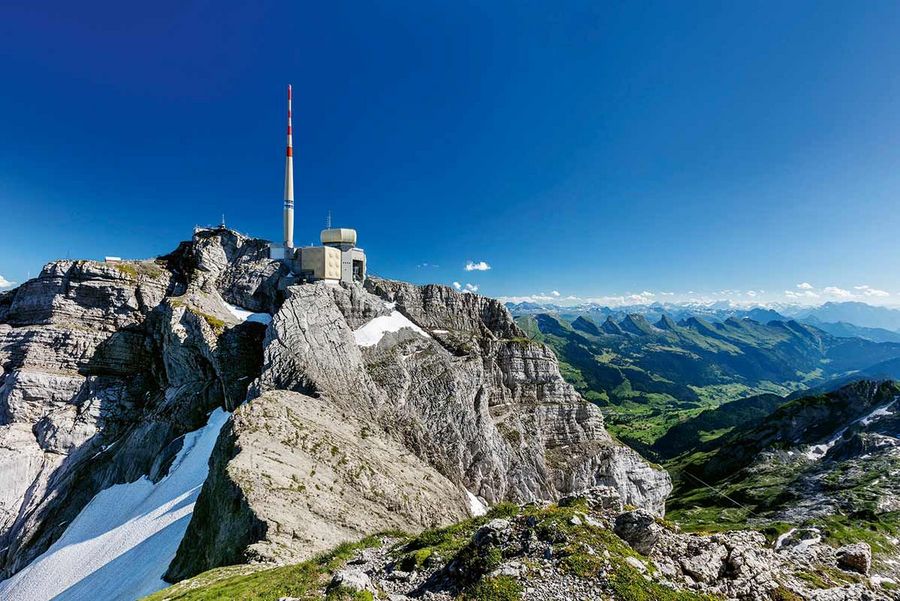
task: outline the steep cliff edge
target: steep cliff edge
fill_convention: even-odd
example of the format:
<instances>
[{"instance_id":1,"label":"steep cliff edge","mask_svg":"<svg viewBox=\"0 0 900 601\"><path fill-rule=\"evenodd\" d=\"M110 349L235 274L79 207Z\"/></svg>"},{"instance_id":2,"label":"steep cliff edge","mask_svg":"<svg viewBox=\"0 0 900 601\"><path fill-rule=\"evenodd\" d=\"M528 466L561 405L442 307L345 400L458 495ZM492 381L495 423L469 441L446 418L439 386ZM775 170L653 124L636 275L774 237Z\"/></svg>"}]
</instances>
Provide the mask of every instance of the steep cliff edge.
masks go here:
<instances>
[{"instance_id":1,"label":"steep cliff edge","mask_svg":"<svg viewBox=\"0 0 900 601\"><path fill-rule=\"evenodd\" d=\"M225 229L201 230L171 254L156 260L114 263L63 261L49 264L40 276L0 299L0 578L14 574L46 551L99 491L146 476L155 482L165 477L187 434L203 427L213 409L238 410L224 426L210 461L211 471L168 577L180 577L229 562L300 560L334 543L386 528L415 530L459 519L485 502L551 500L598 483L616 488L627 502L661 514L670 485L667 474L652 468L606 433L600 413L561 379L554 355L545 346L528 341L499 302L439 286L418 286L374 278L356 286L286 285L284 267L266 257L266 244ZM247 311L273 316L269 325L242 320Z\"/></svg>"},{"instance_id":2,"label":"steep cliff edge","mask_svg":"<svg viewBox=\"0 0 900 601\"><path fill-rule=\"evenodd\" d=\"M458 507L466 507L466 491L486 502L551 500L598 483L616 488L627 502L661 514L670 486L667 474L649 467L634 452L612 440L604 430L601 414L561 379L554 355L544 346L526 340L502 305L487 298L461 294L442 286L419 286L373 279L365 286L336 287L323 284L291 286L266 333L262 372L250 395L263 394L238 410L237 416L254 413L257 403L325 405L345 422L361 424L355 432L344 431L334 456L345 446L357 447L367 436L405 450L419 461L418 470L429 478L410 480L400 487L383 466L371 473L380 477L382 495L364 495L357 470L338 470L312 488L308 479L334 463L329 456L293 448L303 459L279 451L277 465L258 462L248 469L249 455L268 455L270 437L252 435L264 420L234 419L232 441L216 449L214 474L201 494L199 507L209 507L209 519L197 512L167 578L177 579L238 560L288 561L301 559L367 532L400 527L413 530L458 519ZM294 519L274 517L285 487L272 483L286 478L304 492L291 495ZM282 425L281 439L295 441L310 435L304 417L296 416ZM237 537L247 546L242 554L225 557L199 553L200 548L216 548ZM234 514L214 503L224 489L242 498ZM278 533L304 513L296 504L309 506L316 516L292 524L290 537ZM396 505L398 495L418 500L401 512ZM384 513L384 499L392 499L394 519ZM354 501L345 507L341 496L350 495ZM233 522L235 526L221 532L219 525ZM411 510L418 516L400 519ZM327 433L324 423L313 429ZM279 391L299 393L292 397Z\"/></svg>"},{"instance_id":3,"label":"steep cliff edge","mask_svg":"<svg viewBox=\"0 0 900 601\"><path fill-rule=\"evenodd\" d=\"M203 242L214 239L219 248L244 247L246 240L235 234L199 232L192 243L184 243L174 253L156 260L108 263L89 261L59 261L48 264L39 276L4 296L0 313L0 459L0 578L14 574L51 545L85 506L101 490L148 475L155 480L164 476L185 435L203 426L213 408L232 408L245 399L247 385L259 374L263 325L239 322L228 310L215 286L201 287L197 273L212 277L213 271L204 269Z\"/></svg>"}]
</instances>

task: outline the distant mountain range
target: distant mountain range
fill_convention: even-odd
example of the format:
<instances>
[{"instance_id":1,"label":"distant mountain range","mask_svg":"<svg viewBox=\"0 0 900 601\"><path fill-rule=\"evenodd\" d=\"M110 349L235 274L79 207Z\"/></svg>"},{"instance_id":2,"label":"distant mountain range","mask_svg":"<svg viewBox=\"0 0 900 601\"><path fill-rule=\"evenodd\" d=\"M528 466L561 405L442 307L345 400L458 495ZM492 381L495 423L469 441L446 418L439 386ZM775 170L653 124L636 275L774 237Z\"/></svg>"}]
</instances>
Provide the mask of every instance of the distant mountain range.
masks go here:
<instances>
[{"instance_id":1,"label":"distant mountain range","mask_svg":"<svg viewBox=\"0 0 900 601\"><path fill-rule=\"evenodd\" d=\"M507 307L514 316L531 315L541 313L556 314L570 321L579 316L586 316L599 323L611 316L616 322L631 314L641 315L651 322L656 322L665 315L676 321L697 317L713 322L723 322L732 317L740 319L748 318L761 323L792 320L812 325L837 337L857 337L878 342L900 342L900 309L869 305L861 302L829 302L817 307L783 304L772 306L755 306L739 305L725 300L714 303L654 303L611 307L595 304L587 304L568 306L550 303L535 303L531 302L507 303Z\"/></svg>"},{"instance_id":2,"label":"distant mountain range","mask_svg":"<svg viewBox=\"0 0 900 601\"><path fill-rule=\"evenodd\" d=\"M591 315L537 313L517 316L517 324L532 337L551 345L560 359L563 375L587 398L603 406L609 426L620 438L651 456L657 456L652 446L673 426L706 409L753 394L772 393L783 396L796 391L853 379L875 370L874 376L892 371L891 362L900 361L900 342L877 342L860 337L837 336L818 327L787 318L762 323L751 318L731 316L717 322L693 315L678 320L664 313L653 323L643 314L632 313L618 319L610 313L600 322Z\"/></svg>"}]
</instances>

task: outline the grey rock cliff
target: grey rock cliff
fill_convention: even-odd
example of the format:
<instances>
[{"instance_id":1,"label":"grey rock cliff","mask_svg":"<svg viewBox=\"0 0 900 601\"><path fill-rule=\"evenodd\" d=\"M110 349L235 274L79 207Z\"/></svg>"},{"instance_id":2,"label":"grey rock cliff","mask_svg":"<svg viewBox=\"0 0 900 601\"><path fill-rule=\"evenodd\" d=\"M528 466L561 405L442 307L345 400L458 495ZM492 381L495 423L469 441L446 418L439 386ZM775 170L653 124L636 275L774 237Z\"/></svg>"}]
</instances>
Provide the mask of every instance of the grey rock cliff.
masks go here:
<instances>
[{"instance_id":1,"label":"grey rock cliff","mask_svg":"<svg viewBox=\"0 0 900 601\"><path fill-rule=\"evenodd\" d=\"M427 466L401 444L323 398L314 398L287 391L271 391L239 407L227 432L221 436L213 456L211 473L175 562L166 577L173 581L213 567L248 561L286 562L326 551L338 543L356 540L374 532L389 530L414 531L455 521L469 516L464 493L434 469Z\"/></svg>"},{"instance_id":2,"label":"grey rock cliff","mask_svg":"<svg viewBox=\"0 0 900 601\"><path fill-rule=\"evenodd\" d=\"M185 243L173 254L157 260L110 263L87 261L59 261L48 264L39 276L0 299L0 367L0 579L19 570L57 539L68 524L97 492L114 484L133 481L146 474L156 479L165 474L165 459L178 451L182 435L204 425L208 412L218 406L234 407L245 398L246 385L259 374L263 325L235 323L215 288L206 293L194 276L198 268L193 243Z\"/></svg>"},{"instance_id":3,"label":"grey rock cliff","mask_svg":"<svg viewBox=\"0 0 900 601\"><path fill-rule=\"evenodd\" d=\"M291 286L265 335L262 373L250 392L251 399L236 415L265 415L276 401L289 414L312 409L341 416L333 420L357 425L355 437L374 436L385 441L382 453L393 457L401 448L419 463L405 470L429 474L428 482L447 482L441 489L426 491L411 481L388 497L411 496L419 516L414 526L450 521L465 504L465 489L488 502L553 500L591 486L606 485L616 490L625 502L661 515L670 486L668 475L647 465L639 456L607 435L599 409L581 398L561 377L554 354L546 347L526 339L501 303L439 286L419 286L374 279L361 286L336 287L323 284ZM351 536L398 526L366 501L344 508L336 491L345 494L353 480L339 473L328 473L313 502L294 499L277 480L300 478L295 486L307 486L307 465L328 465L327 457L315 459L302 449L271 451L271 436L254 437L240 432L252 428L236 417L232 442L215 449L216 476L208 481L198 502L213 518L196 513L168 578L177 579L236 560L297 561ZM422 330L422 334L407 328L385 334L376 345L362 346L356 342L355 331L373 319L382 319L396 311ZM213 543L219 537L242 541L230 555L202 557L200 550L224 546ZM353 440L353 427L339 435L323 422L313 429L344 439L340 447L364 444ZM297 424L313 418L305 414L284 424L288 438L310 430ZM261 461L249 470L249 456L278 455L284 463L268 466ZM216 499L236 495L241 502L216 510ZM378 468L384 490L391 490L389 473L384 466ZM301 526L290 526L291 536L284 536L285 524L297 522L320 534L315 538ZM313 516L301 518L303 503L312 503ZM442 509L429 501L438 491L445 501ZM277 510L282 495L294 510ZM255 424L276 423L275 418L256 418ZM233 524L222 534L220 524Z\"/></svg>"},{"instance_id":4,"label":"grey rock cliff","mask_svg":"<svg viewBox=\"0 0 900 601\"><path fill-rule=\"evenodd\" d=\"M99 490L144 476L161 479L184 434L203 426L210 411L218 407L237 413L223 430L211 460L212 469L169 577L175 578L234 561L291 561L368 532L393 528L413 530L458 519L469 511L466 490L487 502L551 500L596 484L614 488L624 501L660 515L670 484L666 473L652 468L606 433L600 412L562 380L553 352L525 338L500 302L438 286L418 286L372 278L364 286L288 285L282 265L267 258L266 244L225 229L201 230L171 254L156 260L113 263L66 261L50 263L39 277L0 297L0 576L16 572L49 546ZM358 345L355 332L375 319L407 319L423 331L405 328L387 333L373 346ZM236 320L224 302L275 316L269 326Z\"/></svg>"}]
</instances>

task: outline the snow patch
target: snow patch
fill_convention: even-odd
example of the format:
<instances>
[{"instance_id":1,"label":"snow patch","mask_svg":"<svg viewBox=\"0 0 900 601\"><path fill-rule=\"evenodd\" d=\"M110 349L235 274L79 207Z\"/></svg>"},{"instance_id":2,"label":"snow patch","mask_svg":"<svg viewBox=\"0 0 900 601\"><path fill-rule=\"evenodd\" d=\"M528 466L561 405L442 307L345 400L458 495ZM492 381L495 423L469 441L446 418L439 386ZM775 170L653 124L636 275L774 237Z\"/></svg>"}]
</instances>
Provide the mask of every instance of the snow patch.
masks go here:
<instances>
[{"instance_id":1,"label":"snow patch","mask_svg":"<svg viewBox=\"0 0 900 601\"><path fill-rule=\"evenodd\" d=\"M795 553L806 553L809 548L821 542L822 539L820 530L817 528L809 528L805 530L813 534L810 538L803 539L795 543L785 546L785 542L789 540L798 529L792 528L787 532L779 536L775 543L774 549L777 551L783 548L791 551Z\"/></svg>"},{"instance_id":2,"label":"snow patch","mask_svg":"<svg viewBox=\"0 0 900 601\"><path fill-rule=\"evenodd\" d=\"M223 301L224 304L231 314L237 319L242 322L246 321L267 324L272 321L272 316L267 313L255 313L228 303Z\"/></svg>"},{"instance_id":3,"label":"snow patch","mask_svg":"<svg viewBox=\"0 0 900 601\"><path fill-rule=\"evenodd\" d=\"M466 489L467 496L468 498L470 511L473 517L477 517L485 515L487 512L487 506L475 495Z\"/></svg>"},{"instance_id":4,"label":"snow patch","mask_svg":"<svg viewBox=\"0 0 900 601\"><path fill-rule=\"evenodd\" d=\"M432 333L435 334L443 335L444 334L449 334L449 332L448 330L440 329L439 329L432 330Z\"/></svg>"},{"instance_id":5,"label":"snow patch","mask_svg":"<svg viewBox=\"0 0 900 601\"><path fill-rule=\"evenodd\" d=\"M893 412L889 410L894 403L889 404L889 405L876 409L871 413L865 417L860 421L861 425L866 426L884 416L892 415Z\"/></svg>"},{"instance_id":6,"label":"snow patch","mask_svg":"<svg viewBox=\"0 0 900 601\"><path fill-rule=\"evenodd\" d=\"M841 430L838 436L824 444L813 445L804 453L807 458L812 461L816 461L824 457L827 453L836 443L839 438L843 434L844 430Z\"/></svg>"},{"instance_id":7,"label":"snow patch","mask_svg":"<svg viewBox=\"0 0 900 601\"><path fill-rule=\"evenodd\" d=\"M811 445L804 454L809 460L816 461L824 457L827 453L842 437L845 432L851 427L857 424L866 426L875 421L881 417L893 414L889 409L893 406L897 399L896 398L884 406L877 408L867 415L855 420L849 425L838 431L830 440L823 444Z\"/></svg>"},{"instance_id":8,"label":"snow patch","mask_svg":"<svg viewBox=\"0 0 900 601\"><path fill-rule=\"evenodd\" d=\"M82 601L86 599L137 599L168 586L161 578L173 559L189 523L197 497L208 474L208 461L220 430L231 415L218 408L210 414L207 425L185 436L182 447L165 477L155 484L145 476L131 483L114 485L98 493L82 510L53 545L25 568L0 584L0 599L7 601Z\"/></svg>"},{"instance_id":9,"label":"snow patch","mask_svg":"<svg viewBox=\"0 0 900 601\"><path fill-rule=\"evenodd\" d=\"M793 528L788 531L778 536L778 537L775 543L774 548L777 552L783 545L784 541L792 535L796 530L796 528Z\"/></svg>"},{"instance_id":10,"label":"snow patch","mask_svg":"<svg viewBox=\"0 0 900 601\"><path fill-rule=\"evenodd\" d=\"M430 338L428 334L398 311L392 311L390 315L377 317L372 320L358 329L354 331L354 337L358 345L364 347L369 347L377 345L387 332L396 332L404 328L409 328L423 337Z\"/></svg>"}]
</instances>

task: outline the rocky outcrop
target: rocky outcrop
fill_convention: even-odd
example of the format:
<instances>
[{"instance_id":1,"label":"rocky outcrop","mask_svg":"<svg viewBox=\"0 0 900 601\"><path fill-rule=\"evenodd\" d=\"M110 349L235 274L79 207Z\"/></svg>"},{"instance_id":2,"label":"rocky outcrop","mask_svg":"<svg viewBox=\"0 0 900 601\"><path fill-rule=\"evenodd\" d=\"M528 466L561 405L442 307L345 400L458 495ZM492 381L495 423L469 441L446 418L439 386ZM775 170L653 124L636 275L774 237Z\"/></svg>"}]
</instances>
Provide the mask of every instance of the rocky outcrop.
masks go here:
<instances>
[{"instance_id":1,"label":"rocky outcrop","mask_svg":"<svg viewBox=\"0 0 900 601\"><path fill-rule=\"evenodd\" d=\"M371 423L337 407L328 400L284 391L271 391L237 408L229 432L221 437L212 458L212 471L179 553L166 577L173 581L219 565L250 561L284 562L314 555L343 542L356 540L374 532L389 530L414 531L463 519L469 512L463 491Z\"/></svg>"},{"instance_id":2,"label":"rocky outcrop","mask_svg":"<svg viewBox=\"0 0 900 601\"><path fill-rule=\"evenodd\" d=\"M617 512L617 494L604 501L611 489L597 488L555 504L498 505L485 516L419 535L370 537L344 562L313 562L294 568L298 574L310 571L319 578L307 581L306 595L317 598L366 591L373 599L451 601L455 599L521 599L525 601L568 601L572 599L621 601L675 599L686 601L726 600L731 601L886 601L899 598L890 580L866 578L840 564L830 546L810 540L803 548L772 548L760 532L738 531L711 535L683 534L643 511ZM188 590L212 597L230 587L251 582L266 582L265 574L230 579L221 587L210 585L235 573L225 570L185 581L160 594L153 599L175 598Z\"/></svg>"},{"instance_id":3,"label":"rocky outcrop","mask_svg":"<svg viewBox=\"0 0 900 601\"><path fill-rule=\"evenodd\" d=\"M292 287L268 332L260 389L290 389L309 394L325 394L332 402L383 425L441 473L487 501L552 499L599 483L617 487L627 502L660 512L669 487L667 475L650 467L629 449L614 442L605 431L600 410L583 400L561 377L555 356L548 348L525 338L501 303L438 286L421 287L375 279L366 287L383 295L377 297L354 286L342 290L323 285ZM355 342L351 322L359 323L360 306L372 314L396 309L427 334L387 335L375 346L361 347ZM459 341L470 338L464 354Z\"/></svg>"},{"instance_id":4,"label":"rocky outcrop","mask_svg":"<svg viewBox=\"0 0 900 601\"><path fill-rule=\"evenodd\" d=\"M418 286L402 282L369 277L366 281L366 290L379 297L396 304L397 308L420 326L429 330L444 329L453 332L489 338L512 338L524 336L505 307L500 301L473 294L461 294L446 286L434 285Z\"/></svg>"},{"instance_id":5,"label":"rocky outcrop","mask_svg":"<svg viewBox=\"0 0 900 601\"><path fill-rule=\"evenodd\" d=\"M545 346L527 340L500 303L440 286L421 287L374 279L365 286L337 287L321 284L287 287L284 300L265 335L262 373L251 389L251 396L261 395L237 411L235 423L258 403L270 406L276 394L289 413L303 403L337 415L334 420L359 424L356 431L342 433L343 445L353 445L352 436L378 436L410 454L420 465L405 468L451 484L456 492L442 491L446 506L441 512L414 486L396 495L411 495L421 515L412 525L421 528L428 514L438 523L452 517L455 506L467 507L465 490L486 502L552 500L590 486L605 485L617 491L623 500L661 515L670 484L666 473L652 468L631 450L610 439L598 409L584 400L561 378L555 356ZM366 502L354 511L338 506L326 510L329 496L320 494L306 519L325 535L315 541L295 525L290 536L279 536L270 524L294 523L287 511L277 517L269 517L285 487L240 471L240 458L300 454L288 462L301 479L310 460L303 449L268 451L269 437L241 436L235 425L236 440L227 448L241 449L237 458L223 447L224 482L210 480L201 495L200 506L213 506L216 499L238 490L254 519L238 503L234 517L216 515L205 525L197 513L169 577L180 578L229 561L252 558L279 561L298 560L347 537L398 526ZM195 561L203 548L230 547L210 542L219 524L233 522L227 538L252 542L238 553ZM357 342L357 331L374 319L392 321L406 319L410 327L388 332L365 347ZM354 516L363 511L369 521L336 529L333 516ZM320 487L346 489L346 476L330 472ZM288 495L294 508L303 503ZM329 431L324 423L313 429Z\"/></svg>"},{"instance_id":6,"label":"rocky outcrop","mask_svg":"<svg viewBox=\"0 0 900 601\"><path fill-rule=\"evenodd\" d=\"M208 293L219 292L226 301L254 312L273 312L279 300L279 281L288 273L280 262L269 259L269 242L247 237L236 232L222 228L197 231L188 249L190 254L193 283L197 288Z\"/></svg>"},{"instance_id":7,"label":"rocky outcrop","mask_svg":"<svg viewBox=\"0 0 900 601\"><path fill-rule=\"evenodd\" d=\"M192 276L197 268L192 243L183 244L176 252L159 260L118 262L60 261L48 264L39 276L3 297L0 326L0 529L0 578L17 571L54 542L97 492L117 483L132 482L144 474L159 479L178 450L183 435L202 426L212 408L234 406L244 398L247 385L260 371L263 325L237 323L225 307L217 290L205 292Z\"/></svg>"},{"instance_id":8,"label":"rocky outcrop","mask_svg":"<svg viewBox=\"0 0 900 601\"><path fill-rule=\"evenodd\" d=\"M378 279L354 286L295 285L280 263L268 259L267 243L222 228L200 231L171 254L153 261L98 262L64 261L49 264L41 275L0 299L0 576L14 573L50 546L97 492L117 483L164 477L186 434L202 426L213 409L237 410L223 430L211 460L211 470L184 542L167 576L175 578L234 561L281 562L300 559L338 542L383 529L415 530L461 518L481 502L553 500L593 485L606 485L626 502L661 514L670 480L606 434L600 412L562 380L553 352L525 337L500 302L438 286L418 286ZM240 321L226 303L274 316L269 326ZM359 329L386 326L372 343L358 343Z\"/></svg>"},{"instance_id":9,"label":"rocky outcrop","mask_svg":"<svg viewBox=\"0 0 900 601\"><path fill-rule=\"evenodd\" d=\"M837 562L839 567L866 575L868 575L872 562L872 556L871 547L866 543L855 543L850 545L846 545L838 549L836 553Z\"/></svg>"}]
</instances>

